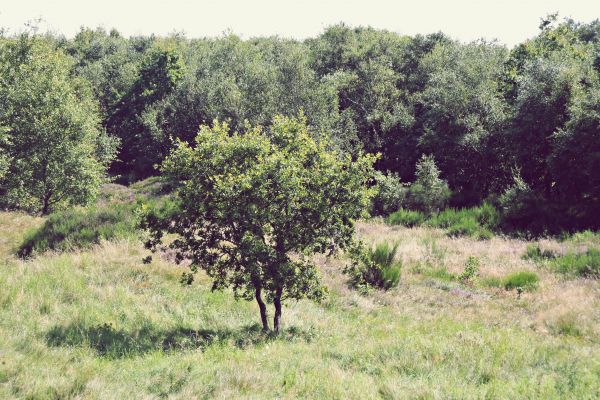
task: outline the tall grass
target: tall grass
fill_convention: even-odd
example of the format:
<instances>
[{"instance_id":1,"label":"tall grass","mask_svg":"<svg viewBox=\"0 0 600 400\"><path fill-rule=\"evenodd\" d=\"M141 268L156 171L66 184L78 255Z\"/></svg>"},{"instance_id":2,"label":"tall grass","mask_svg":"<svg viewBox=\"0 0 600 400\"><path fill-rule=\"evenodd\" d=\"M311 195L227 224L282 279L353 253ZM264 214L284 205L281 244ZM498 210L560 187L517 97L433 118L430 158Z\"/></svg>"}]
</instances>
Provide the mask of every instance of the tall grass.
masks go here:
<instances>
[{"instance_id":1,"label":"tall grass","mask_svg":"<svg viewBox=\"0 0 600 400\"><path fill-rule=\"evenodd\" d=\"M133 237L137 235L136 228L136 218L134 214L134 204L113 204L109 206L85 208L76 208L51 214L41 227L32 229L26 233L25 238L18 250L17 254L21 257L28 257L35 253L42 253L49 250L64 251L85 248L104 240Z\"/></svg>"},{"instance_id":2,"label":"tall grass","mask_svg":"<svg viewBox=\"0 0 600 400\"><path fill-rule=\"evenodd\" d=\"M534 290L537 286L539 281L539 277L536 273L529 271L521 271L510 274L504 278L503 285L506 290L521 289L526 291L530 291Z\"/></svg>"},{"instance_id":3,"label":"tall grass","mask_svg":"<svg viewBox=\"0 0 600 400\"><path fill-rule=\"evenodd\" d=\"M397 211L388 216L387 223L391 225L399 225L407 227L421 226L424 223L426 219L424 214L418 211L414 211L401 208Z\"/></svg>"},{"instance_id":4,"label":"tall grass","mask_svg":"<svg viewBox=\"0 0 600 400\"><path fill-rule=\"evenodd\" d=\"M389 224L411 227L425 224L432 227L447 229L448 236L469 236L481 240L490 239L493 235L492 231L498 226L499 220L499 215L496 209L490 203L484 203L478 207L459 209L448 208L438 213L434 213L427 218L425 215L417 211L401 209L389 216L386 221Z\"/></svg>"}]
</instances>

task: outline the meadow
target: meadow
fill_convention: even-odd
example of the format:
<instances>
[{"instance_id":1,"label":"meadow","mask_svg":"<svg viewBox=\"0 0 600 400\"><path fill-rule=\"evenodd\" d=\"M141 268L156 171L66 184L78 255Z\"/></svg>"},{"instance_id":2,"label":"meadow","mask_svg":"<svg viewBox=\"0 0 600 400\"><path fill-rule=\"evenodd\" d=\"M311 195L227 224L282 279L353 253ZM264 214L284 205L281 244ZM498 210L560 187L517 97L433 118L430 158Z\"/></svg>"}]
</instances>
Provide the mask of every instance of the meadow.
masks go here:
<instances>
[{"instance_id":1,"label":"meadow","mask_svg":"<svg viewBox=\"0 0 600 400\"><path fill-rule=\"evenodd\" d=\"M147 264L141 260L148 255L137 235L119 235L79 249L69 248L39 252L24 260L15 255L27 235L47 220L17 212L2 212L0 222L0 398L54 399L249 398L384 399L557 398L590 399L600 398L600 286L595 278L566 274L553 267L552 261L527 257L534 247L555 255L578 253L600 246L600 236L590 232L563 238L547 238L530 241L494 235L490 240L450 236L443 228L390 226L377 219L357 223L358 236L366 243L398 243L397 259L403 263L399 286L387 291L373 289L363 293L349 287L348 278L342 271L347 259L318 256L319 271L330 293L321 304L303 300L284 303L283 330L278 336L261 332L256 302L236 301L230 292L211 292L209 279L201 273L191 286L181 285L180 277L187 267L175 264L167 253ZM511 273L533 272L538 279L530 290L515 290L509 284ZM132 194L125 188L115 186L110 190L120 198L100 201L125 202ZM464 273L468 260L476 260L477 270L465 278Z\"/></svg>"}]
</instances>

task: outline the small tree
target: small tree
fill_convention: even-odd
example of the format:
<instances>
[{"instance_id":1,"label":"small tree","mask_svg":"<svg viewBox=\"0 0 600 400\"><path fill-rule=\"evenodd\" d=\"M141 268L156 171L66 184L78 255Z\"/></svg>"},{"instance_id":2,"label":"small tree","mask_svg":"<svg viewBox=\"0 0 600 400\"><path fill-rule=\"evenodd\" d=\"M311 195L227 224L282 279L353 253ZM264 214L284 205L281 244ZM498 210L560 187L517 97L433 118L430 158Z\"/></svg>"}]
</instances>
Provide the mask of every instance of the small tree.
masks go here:
<instances>
[{"instance_id":1,"label":"small tree","mask_svg":"<svg viewBox=\"0 0 600 400\"><path fill-rule=\"evenodd\" d=\"M89 88L82 80L72 76L72 60L44 38L24 34L19 37L3 40L0 44L0 196L2 205L25 209L46 214L60 205L84 204L94 197L106 176L106 167L115 154L117 142L100 131L97 107Z\"/></svg>"},{"instance_id":2,"label":"small tree","mask_svg":"<svg viewBox=\"0 0 600 400\"><path fill-rule=\"evenodd\" d=\"M164 232L179 235L168 247L175 250L178 260L188 259L192 261L192 272L201 267L213 280L213 290L231 287L235 296L258 301L264 331L270 330L264 296L275 305L274 330L279 332L282 301L287 298L320 300L324 294L316 267L310 259L312 254L349 246L354 230L353 220L361 216L368 208L372 191L366 187L373 173L374 156L360 155L354 160L335 151L327 140L316 141L310 134L304 118L294 119L276 117L268 134L257 126L244 134L230 133L227 123L215 122L213 129L202 125L193 148L181 141L163 163L161 169L165 177L175 185L176 202L160 210L146 212L143 225L151 232L147 247L153 250L160 248Z\"/></svg>"},{"instance_id":3,"label":"small tree","mask_svg":"<svg viewBox=\"0 0 600 400\"><path fill-rule=\"evenodd\" d=\"M439 177L440 172L435 163L433 156L423 155L416 166L416 181L410 186L410 194L412 206L424 212L431 213L440 209L446 204L450 195L450 191L446 182Z\"/></svg>"}]
</instances>

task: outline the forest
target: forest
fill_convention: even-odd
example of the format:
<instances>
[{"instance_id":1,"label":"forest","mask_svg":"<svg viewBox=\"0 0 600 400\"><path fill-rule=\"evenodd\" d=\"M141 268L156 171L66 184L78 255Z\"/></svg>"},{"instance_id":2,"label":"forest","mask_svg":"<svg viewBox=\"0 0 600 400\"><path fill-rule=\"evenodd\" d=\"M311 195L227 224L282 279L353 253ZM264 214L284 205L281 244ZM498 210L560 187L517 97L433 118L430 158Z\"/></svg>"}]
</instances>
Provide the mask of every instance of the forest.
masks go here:
<instances>
[{"instance_id":1,"label":"forest","mask_svg":"<svg viewBox=\"0 0 600 400\"><path fill-rule=\"evenodd\" d=\"M600 162L600 23L583 24L550 16L542 20L538 36L510 49L493 42L458 43L441 33L410 37L370 28L354 28L341 24L327 28L321 35L301 42L274 37L243 40L232 34L210 39L189 39L177 34L167 37L122 37L118 32L84 28L71 40L59 35L27 33L1 37L0 87L1 165L0 198L5 208L16 208L45 214L68 205L84 204L94 197L101 182L111 179L127 184L158 174L157 168L178 140L192 143L200 125L224 120L236 131L259 125L268 129L277 114L292 117L302 114L314 132L327 132L336 147L354 156L362 152L380 155L375 165L379 183L385 188L373 213L386 214L403 207L426 211L419 201L411 201L410 184L415 181L418 161L425 156L439 171L440 178L448 184L448 193L439 193L435 207L468 207L487 202L502 211L504 230L550 233L600 227Z\"/></svg>"},{"instance_id":2,"label":"forest","mask_svg":"<svg viewBox=\"0 0 600 400\"><path fill-rule=\"evenodd\" d=\"M338 23L305 40L271 37L243 38L227 31L218 37L190 38L180 33L126 37L114 29L82 27L74 37L39 30L34 23L16 34L0 28L0 398L31 399L280 398L349 399L598 399L600 393L600 19L585 24L553 14L541 19L537 35L511 48L494 41L461 42L442 33L408 36L385 30Z\"/></svg>"}]
</instances>

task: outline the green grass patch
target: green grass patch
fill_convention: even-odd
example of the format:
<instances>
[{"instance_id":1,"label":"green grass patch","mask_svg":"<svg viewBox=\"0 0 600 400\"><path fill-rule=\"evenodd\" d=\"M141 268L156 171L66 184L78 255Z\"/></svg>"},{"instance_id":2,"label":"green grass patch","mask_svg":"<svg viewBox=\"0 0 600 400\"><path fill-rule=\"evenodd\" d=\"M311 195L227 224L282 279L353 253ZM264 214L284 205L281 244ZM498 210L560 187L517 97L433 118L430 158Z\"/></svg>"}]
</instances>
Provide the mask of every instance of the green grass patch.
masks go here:
<instances>
[{"instance_id":1,"label":"green grass patch","mask_svg":"<svg viewBox=\"0 0 600 400\"><path fill-rule=\"evenodd\" d=\"M449 208L431 216L427 221L427 225L447 230L449 236L468 236L480 240L485 240L490 239L493 235L492 230L497 227L499 219L498 211L492 205L485 203L478 207L459 209Z\"/></svg>"},{"instance_id":2,"label":"green grass patch","mask_svg":"<svg viewBox=\"0 0 600 400\"><path fill-rule=\"evenodd\" d=\"M485 277L478 280L481 286L492 288L502 288L503 286L503 281L501 278L497 277Z\"/></svg>"},{"instance_id":3,"label":"green grass patch","mask_svg":"<svg viewBox=\"0 0 600 400\"><path fill-rule=\"evenodd\" d=\"M404 209L401 209L391 214L385 221L391 225L399 225L409 227L419 226L425 224L432 227L447 229L448 236L467 236L475 238L479 240L486 240L493 237L493 231L498 225L499 219L499 215L496 209L490 203L484 203L478 207L459 209L448 208L438 213L433 214L427 218L422 212Z\"/></svg>"},{"instance_id":4,"label":"green grass patch","mask_svg":"<svg viewBox=\"0 0 600 400\"><path fill-rule=\"evenodd\" d=\"M597 279L600 278L600 251L592 248L583 253L569 253L565 255L557 257L551 260L549 264L552 269L561 273L573 276L578 276Z\"/></svg>"},{"instance_id":5,"label":"green grass patch","mask_svg":"<svg viewBox=\"0 0 600 400\"><path fill-rule=\"evenodd\" d=\"M542 250L538 244L530 244L527 248L525 253L522 257L523 259L530 260L538 262L553 259L557 257L557 256L553 251L549 250Z\"/></svg>"},{"instance_id":6,"label":"green grass patch","mask_svg":"<svg viewBox=\"0 0 600 400\"><path fill-rule=\"evenodd\" d=\"M504 278L503 285L506 290L510 290L519 288L525 291L532 291L536 289L539 281L539 277L536 273L529 271L520 271L508 275Z\"/></svg>"},{"instance_id":7,"label":"green grass patch","mask_svg":"<svg viewBox=\"0 0 600 400\"><path fill-rule=\"evenodd\" d=\"M88 208L78 208L57 212L50 215L41 227L33 229L27 232L24 240L16 253L21 257L28 257L36 253L42 253L49 250L64 251L86 248L103 240L132 237L137 235L136 228L137 222L134 212L135 204L113 204L109 206L99 206Z\"/></svg>"},{"instance_id":8,"label":"green grass patch","mask_svg":"<svg viewBox=\"0 0 600 400\"><path fill-rule=\"evenodd\" d=\"M403 209L401 209L391 214L387 219L386 222L391 225L399 225L407 227L411 227L418 226L422 225L425 221L425 215L419 211L415 211Z\"/></svg>"},{"instance_id":9,"label":"green grass patch","mask_svg":"<svg viewBox=\"0 0 600 400\"><path fill-rule=\"evenodd\" d=\"M138 241L129 240L107 243L79 253L48 253L24 262L9 260L0 269L0 399L157 399L161 398L294 399L434 399L526 398L531 399L598 398L600 383L598 359L600 343L588 333L587 319L550 323L558 336L530 328L530 313L539 310L538 305L501 298L463 301L450 292L459 285L436 280L431 283L406 281L406 294L387 293L365 299L345 287L336 268L326 268L330 297L320 304L305 300L284 302L283 333L276 337L260 333L258 309L254 301L235 300L231 292L211 291L211 281L203 274L190 286L177 282L182 269L158 257L146 266L140 262L147 253ZM29 222L15 227L13 217L0 220L0 229L27 229Z\"/></svg>"}]
</instances>

